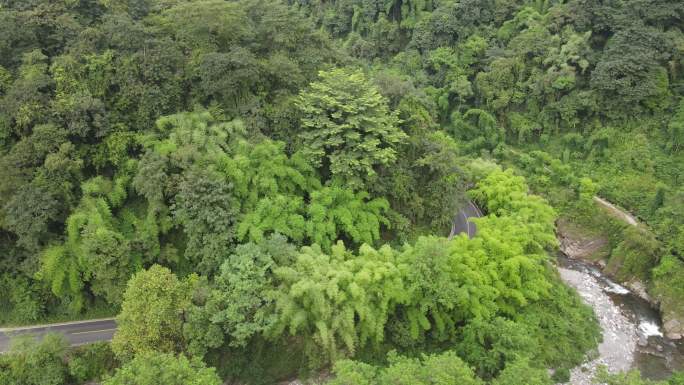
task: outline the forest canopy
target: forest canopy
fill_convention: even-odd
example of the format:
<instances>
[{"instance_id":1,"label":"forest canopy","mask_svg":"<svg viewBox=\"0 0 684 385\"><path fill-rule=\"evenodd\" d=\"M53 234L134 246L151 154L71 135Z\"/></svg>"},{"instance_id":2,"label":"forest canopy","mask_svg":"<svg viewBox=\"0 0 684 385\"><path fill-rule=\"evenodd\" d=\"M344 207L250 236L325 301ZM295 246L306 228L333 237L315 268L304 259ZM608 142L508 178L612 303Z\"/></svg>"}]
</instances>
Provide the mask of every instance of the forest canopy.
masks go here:
<instances>
[{"instance_id":1,"label":"forest canopy","mask_svg":"<svg viewBox=\"0 0 684 385\"><path fill-rule=\"evenodd\" d=\"M608 269L619 281L640 280L659 303L664 321L684 319L684 3L664 0L436 0L430 1L296 0L7 0L0 3L0 293L0 326L117 316L118 328L112 344L72 350L56 336L37 343L22 341L0 359L0 384L77 384L93 380L106 385L180 383L216 385L223 380L262 385L331 370L330 384L516 384L523 375L530 384L559 383L602 339L595 316L575 292L562 284L555 269L557 223L571 222L606 237ZM643 226L635 229L599 218L592 199L599 195L634 214ZM448 236L458 211L472 202L483 211L475 234ZM27 369L45 367L44 379Z\"/></svg>"}]
</instances>

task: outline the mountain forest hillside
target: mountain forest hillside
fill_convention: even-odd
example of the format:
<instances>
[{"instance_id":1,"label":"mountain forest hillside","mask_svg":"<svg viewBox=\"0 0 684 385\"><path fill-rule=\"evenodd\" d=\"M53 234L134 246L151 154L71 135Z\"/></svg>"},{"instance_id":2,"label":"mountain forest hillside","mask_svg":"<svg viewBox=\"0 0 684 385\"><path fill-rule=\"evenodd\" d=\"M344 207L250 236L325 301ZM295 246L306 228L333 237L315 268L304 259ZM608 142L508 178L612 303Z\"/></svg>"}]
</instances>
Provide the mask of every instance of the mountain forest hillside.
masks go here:
<instances>
[{"instance_id":1,"label":"mountain forest hillside","mask_svg":"<svg viewBox=\"0 0 684 385\"><path fill-rule=\"evenodd\" d=\"M660 311L668 337L684 336L684 2L660 0L2 0L0 10L0 327L117 316L118 329L112 342L70 348L58 337L18 340L9 354L0 355L0 384L80 384L93 380L106 384L273 384L296 379L334 385L370 384L550 384L568 381L569 372L594 352L602 337L594 312L560 278L554 265L560 238L598 239L603 247L587 256L618 282L640 285ZM470 201L483 210L474 238L463 233L447 239L455 216ZM639 225L628 225L596 206L599 197L634 215ZM602 379L611 384L643 384L633 374ZM680 374L662 384L684 384Z\"/></svg>"}]
</instances>

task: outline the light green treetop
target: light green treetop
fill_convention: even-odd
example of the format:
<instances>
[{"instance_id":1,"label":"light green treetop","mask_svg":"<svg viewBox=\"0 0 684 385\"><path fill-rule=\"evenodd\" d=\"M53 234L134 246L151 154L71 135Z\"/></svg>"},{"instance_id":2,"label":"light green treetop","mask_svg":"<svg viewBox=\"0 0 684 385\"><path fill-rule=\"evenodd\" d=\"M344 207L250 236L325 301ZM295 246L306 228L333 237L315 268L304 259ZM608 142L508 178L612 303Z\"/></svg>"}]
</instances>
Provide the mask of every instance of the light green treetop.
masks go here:
<instances>
[{"instance_id":1,"label":"light green treetop","mask_svg":"<svg viewBox=\"0 0 684 385\"><path fill-rule=\"evenodd\" d=\"M147 352L138 355L131 361L119 368L114 375L104 381L104 385L220 385L221 381L214 368L207 368L204 363L197 359L190 360L182 355L176 356L167 353Z\"/></svg>"},{"instance_id":2,"label":"light green treetop","mask_svg":"<svg viewBox=\"0 0 684 385\"><path fill-rule=\"evenodd\" d=\"M112 341L112 349L119 358L126 361L139 353L145 353L154 351L171 353L183 351L185 344L182 333L183 313L190 305L190 299L196 276L190 276L187 281L181 281L167 268L158 265L154 265L148 269L138 272L129 280L121 311L117 318L117 330Z\"/></svg>"}]
</instances>

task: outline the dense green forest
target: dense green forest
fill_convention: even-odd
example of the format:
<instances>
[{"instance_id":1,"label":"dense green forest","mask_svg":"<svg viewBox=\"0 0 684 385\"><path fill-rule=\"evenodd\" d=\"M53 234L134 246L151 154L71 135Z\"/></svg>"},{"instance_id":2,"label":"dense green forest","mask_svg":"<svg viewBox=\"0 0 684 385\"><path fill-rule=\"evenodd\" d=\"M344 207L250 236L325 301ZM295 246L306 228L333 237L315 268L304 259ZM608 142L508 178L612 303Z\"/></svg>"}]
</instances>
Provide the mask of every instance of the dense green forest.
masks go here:
<instances>
[{"instance_id":1,"label":"dense green forest","mask_svg":"<svg viewBox=\"0 0 684 385\"><path fill-rule=\"evenodd\" d=\"M664 320L684 320L684 2L664 0L289 0L1 0L0 5L0 294L0 325L19 325L116 315L119 328L112 342L69 349L59 337L17 341L9 354L0 355L0 384L79 384L95 379L107 385L273 383L299 376L337 385L368 384L550 384L567 380L569 373L602 339L594 314L559 278L554 265L557 220L607 238L608 270L620 281L639 279L659 302ZM475 237L446 238L455 214L470 199L483 209ZM635 214L644 224L637 229L597 214L596 194ZM636 373L602 378L609 384L642 384ZM681 374L667 384L684 384Z\"/></svg>"}]
</instances>

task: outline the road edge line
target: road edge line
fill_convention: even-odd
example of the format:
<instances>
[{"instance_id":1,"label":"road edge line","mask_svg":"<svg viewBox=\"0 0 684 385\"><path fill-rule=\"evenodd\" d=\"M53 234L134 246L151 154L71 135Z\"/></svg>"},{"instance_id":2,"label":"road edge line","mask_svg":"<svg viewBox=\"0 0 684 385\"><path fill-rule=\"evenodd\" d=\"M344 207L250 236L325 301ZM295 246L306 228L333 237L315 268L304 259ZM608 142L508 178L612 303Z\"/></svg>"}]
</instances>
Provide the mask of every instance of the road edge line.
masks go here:
<instances>
[{"instance_id":1,"label":"road edge line","mask_svg":"<svg viewBox=\"0 0 684 385\"><path fill-rule=\"evenodd\" d=\"M59 323L54 323L38 325L23 326L17 327L4 328L0 328L0 333L10 332L15 331L28 330L40 328L44 328L58 326L76 325L81 324L93 322L106 321L112 321L116 320L116 317L109 317L107 318L101 318L85 320L71 321Z\"/></svg>"}]
</instances>

